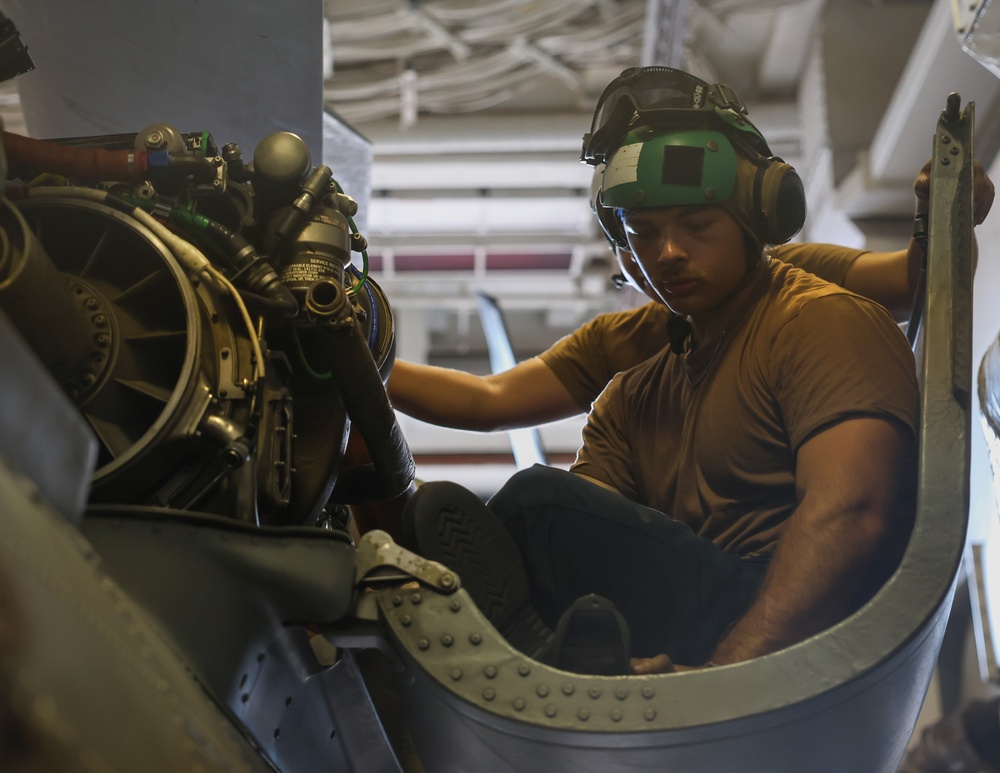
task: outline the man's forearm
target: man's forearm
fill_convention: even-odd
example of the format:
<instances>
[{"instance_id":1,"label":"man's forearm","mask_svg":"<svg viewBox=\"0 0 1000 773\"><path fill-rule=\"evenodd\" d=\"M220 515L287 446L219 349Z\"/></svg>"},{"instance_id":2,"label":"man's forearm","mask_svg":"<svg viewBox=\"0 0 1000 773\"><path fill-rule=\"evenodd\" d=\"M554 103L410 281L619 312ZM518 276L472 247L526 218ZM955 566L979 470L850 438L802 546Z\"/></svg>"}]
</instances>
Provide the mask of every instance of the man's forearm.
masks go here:
<instances>
[{"instance_id":1,"label":"man's forearm","mask_svg":"<svg viewBox=\"0 0 1000 773\"><path fill-rule=\"evenodd\" d=\"M819 511L804 512L801 505L789 522L755 601L718 645L710 660L718 664L739 662L782 649L832 625L850 612L859 589L860 581L870 566L888 531L887 516L877 512L865 510L824 515Z\"/></svg>"},{"instance_id":2,"label":"man's forearm","mask_svg":"<svg viewBox=\"0 0 1000 773\"><path fill-rule=\"evenodd\" d=\"M537 357L520 363L511 370L495 375L481 376L450 369L401 361L395 363L387 387L391 402L396 409L417 419L442 426L477 431L492 431L531 426L565 418L580 413L572 397L550 369Z\"/></svg>"},{"instance_id":3,"label":"man's forearm","mask_svg":"<svg viewBox=\"0 0 1000 773\"><path fill-rule=\"evenodd\" d=\"M456 370L402 361L396 361L387 385L387 391L394 408L414 418L430 423L453 428L489 431L495 429L489 422L484 409L491 401L491 386L487 378Z\"/></svg>"}]
</instances>

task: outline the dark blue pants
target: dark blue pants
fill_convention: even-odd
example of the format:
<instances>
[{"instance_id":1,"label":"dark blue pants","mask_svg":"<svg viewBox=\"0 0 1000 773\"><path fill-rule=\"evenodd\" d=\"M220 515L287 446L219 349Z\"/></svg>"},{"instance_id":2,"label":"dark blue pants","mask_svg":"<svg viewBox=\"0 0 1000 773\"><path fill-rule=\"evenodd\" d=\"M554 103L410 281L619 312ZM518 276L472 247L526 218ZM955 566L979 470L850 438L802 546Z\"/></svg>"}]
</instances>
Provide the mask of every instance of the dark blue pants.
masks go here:
<instances>
[{"instance_id":1,"label":"dark blue pants","mask_svg":"<svg viewBox=\"0 0 1000 773\"><path fill-rule=\"evenodd\" d=\"M630 625L633 656L646 657L665 652L677 663L694 666L705 662L728 629L748 608L767 568L767 562L739 559L694 534L686 525L568 472L538 465L516 473L490 501L489 508L503 520L523 557L532 588L532 602L553 628L560 614L579 597L593 592L612 600Z\"/></svg>"}]
</instances>

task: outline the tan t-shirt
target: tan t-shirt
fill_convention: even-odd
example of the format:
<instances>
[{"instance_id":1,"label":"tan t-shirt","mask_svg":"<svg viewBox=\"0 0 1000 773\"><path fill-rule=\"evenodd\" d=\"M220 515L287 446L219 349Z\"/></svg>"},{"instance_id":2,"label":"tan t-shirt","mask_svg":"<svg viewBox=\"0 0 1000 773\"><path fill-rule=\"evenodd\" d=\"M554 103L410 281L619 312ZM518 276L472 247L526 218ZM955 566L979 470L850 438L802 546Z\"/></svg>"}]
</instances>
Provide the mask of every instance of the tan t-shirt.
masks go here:
<instances>
[{"instance_id":1,"label":"tan t-shirt","mask_svg":"<svg viewBox=\"0 0 1000 773\"><path fill-rule=\"evenodd\" d=\"M802 443L821 427L856 416L878 416L897 421L914 431L919 406L914 362L904 335L882 306L774 260L756 276L754 298L734 330L732 322L717 351L713 340L687 354L677 355L667 350L615 378L594 404L573 471L609 484L629 498L685 522L695 533L743 557L769 554L796 505L795 455Z\"/></svg>"},{"instance_id":2,"label":"tan t-shirt","mask_svg":"<svg viewBox=\"0 0 1000 773\"><path fill-rule=\"evenodd\" d=\"M667 345L666 324L671 312L662 304L654 301L633 309L599 315L538 356L554 373L583 411L589 411L591 404L616 374L635 366L661 351ZM800 267L830 282L842 284L850 266L864 252L828 244L793 244L772 248L771 256Z\"/></svg>"}]
</instances>

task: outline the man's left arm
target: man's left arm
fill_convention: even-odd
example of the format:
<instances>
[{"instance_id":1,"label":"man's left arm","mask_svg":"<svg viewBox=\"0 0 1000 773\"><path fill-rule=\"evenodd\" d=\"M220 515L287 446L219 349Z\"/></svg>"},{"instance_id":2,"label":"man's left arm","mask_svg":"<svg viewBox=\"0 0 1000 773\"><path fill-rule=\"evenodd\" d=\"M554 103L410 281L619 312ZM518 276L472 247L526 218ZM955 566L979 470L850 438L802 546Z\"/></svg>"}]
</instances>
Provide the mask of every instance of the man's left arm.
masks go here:
<instances>
[{"instance_id":1,"label":"man's left arm","mask_svg":"<svg viewBox=\"0 0 1000 773\"><path fill-rule=\"evenodd\" d=\"M832 244L812 243L782 245L772 250L772 255L778 259L814 274L822 279L840 285L853 292L875 301L887 309L899 323L908 318L922 262L923 248L912 238L907 249L890 252L851 249Z\"/></svg>"},{"instance_id":2,"label":"man's left arm","mask_svg":"<svg viewBox=\"0 0 1000 773\"><path fill-rule=\"evenodd\" d=\"M776 248L773 253L777 257L882 305L900 322L905 322L909 316L923 264L924 246L913 237L907 247L897 251L863 251L825 244L791 244ZM991 209L995 194L994 184L981 164L977 162L974 167L973 188L973 220L975 225L982 224ZM930 161L917 174L914 185L917 214L927 213L929 205Z\"/></svg>"},{"instance_id":3,"label":"man's left arm","mask_svg":"<svg viewBox=\"0 0 1000 773\"><path fill-rule=\"evenodd\" d=\"M909 428L888 419L858 416L820 430L802 444L796 456L796 482L798 505L787 524L755 602L718 645L710 661L716 664L739 662L775 651L829 627L853 611L862 579L882 552L897 541L900 530L909 528L909 521L898 508L902 487L912 480L913 437Z\"/></svg>"}]
</instances>

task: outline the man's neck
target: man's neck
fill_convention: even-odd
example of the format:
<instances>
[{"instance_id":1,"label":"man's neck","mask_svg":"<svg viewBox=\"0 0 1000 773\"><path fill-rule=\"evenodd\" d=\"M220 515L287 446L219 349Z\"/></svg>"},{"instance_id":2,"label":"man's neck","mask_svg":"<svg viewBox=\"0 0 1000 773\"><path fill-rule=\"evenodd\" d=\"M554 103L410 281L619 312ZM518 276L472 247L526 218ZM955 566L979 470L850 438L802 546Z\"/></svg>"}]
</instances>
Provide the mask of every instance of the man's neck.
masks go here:
<instances>
[{"instance_id":1,"label":"man's neck","mask_svg":"<svg viewBox=\"0 0 1000 773\"><path fill-rule=\"evenodd\" d=\"M755 292L758 283L754 281L769 263L763 256L746 273L740 285L730 296L712 310L696 315L691 315L688 319L691 325L693 342L696 348L708 342L716 340L725 333L735 318L745 310L747 299Z\"/></svg>"}]
</instances>

